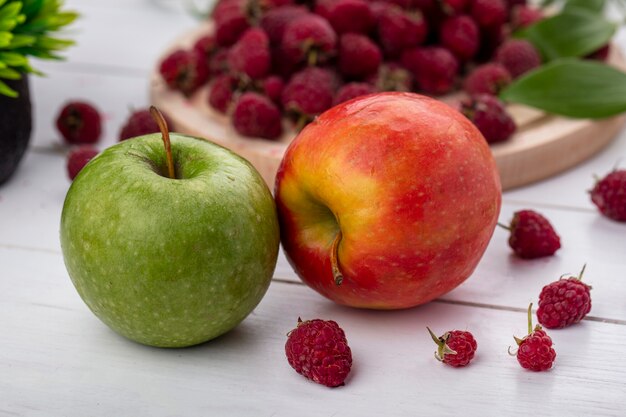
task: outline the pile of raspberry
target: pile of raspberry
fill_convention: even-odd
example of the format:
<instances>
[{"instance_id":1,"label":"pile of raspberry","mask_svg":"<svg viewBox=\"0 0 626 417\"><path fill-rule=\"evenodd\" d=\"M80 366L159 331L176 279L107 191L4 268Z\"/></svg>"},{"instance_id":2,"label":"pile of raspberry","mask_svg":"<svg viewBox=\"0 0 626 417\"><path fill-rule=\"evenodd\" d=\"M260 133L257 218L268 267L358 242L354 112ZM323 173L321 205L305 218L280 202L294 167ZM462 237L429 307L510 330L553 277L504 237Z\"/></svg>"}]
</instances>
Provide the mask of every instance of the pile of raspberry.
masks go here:
<instances>
[{"instance_id":1,"label":"pile of raspberry","mask_svg":"<svg viewBox=\"0 0 626 417\"><path fill-rule=\"evenodd\" d=\"M358 96L381 91L411 91L438 97L463 88L468 98L457 104L460 111L473 121L490 143L507 140L517 127L497 96L498 92L516 78L541 64L540 55L530 42L510 39L510 33L542 19L542 12L526 4L524 0L220 0L209 17L214 23L212 32L198 39L192 48L173 52L161 62L160 71L168 86L189 96L209 82L208 103L219 112L229 115L237 132L245 136L275 139L281 136L286 118L297 131L332 106Z\"/></svg>"}]
</instances>

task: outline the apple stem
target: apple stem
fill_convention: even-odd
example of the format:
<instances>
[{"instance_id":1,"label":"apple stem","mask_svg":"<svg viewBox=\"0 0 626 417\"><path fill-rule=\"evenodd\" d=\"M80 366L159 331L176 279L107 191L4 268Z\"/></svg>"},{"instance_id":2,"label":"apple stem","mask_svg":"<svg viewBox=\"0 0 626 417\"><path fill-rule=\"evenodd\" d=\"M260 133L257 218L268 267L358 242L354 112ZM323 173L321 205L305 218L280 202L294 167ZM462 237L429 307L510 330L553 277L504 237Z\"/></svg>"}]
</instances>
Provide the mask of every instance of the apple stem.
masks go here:
<instances>
[{"instance_id":1,"label":"apple stem","mask_svg":"<svg viewBox=\"0 0 626 417\"><path fill-rule=\"evenodd\" d=\"M496 224L500 227L509 231L511 231L511 227L502 223L499 222Z\"/></svg>"},{"instance_id":2,"label":"apple stem","mask_svg":"<svg viewBox=\"0 0 626 417\"><path fill-rule=\"evenodd\" d=\"M339 231L332 244L330 258L333 277L336 285L339 286L342 284L344 277L340 270L338 260L338 246L343 234Z\"/></svg>"},{"instance_id":3,"label":"apple stem","mask_svg":"<svg viewBox=\"0 0 626 417\"><path fill-rule=\"evenodd\" d=\"M161 112L154 106L150 106L150 112L153 118L159 127L161 132L166 154L166 160L168 171L168 175L170 179L175 179L175 173L173 160L171 148L171 145L167 123Z\"/></svg>"}]
</instances>

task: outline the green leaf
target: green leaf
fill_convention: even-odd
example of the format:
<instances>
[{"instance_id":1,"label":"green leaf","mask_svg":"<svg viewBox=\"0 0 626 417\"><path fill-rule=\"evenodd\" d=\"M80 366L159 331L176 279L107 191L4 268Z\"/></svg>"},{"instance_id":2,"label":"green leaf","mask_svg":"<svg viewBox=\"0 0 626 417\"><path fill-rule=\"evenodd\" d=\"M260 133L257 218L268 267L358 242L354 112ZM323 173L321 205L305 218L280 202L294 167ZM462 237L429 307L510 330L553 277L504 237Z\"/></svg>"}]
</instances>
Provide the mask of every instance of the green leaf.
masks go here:
<instances>
[{"instance_id":1,"label":"green leaf","mask_svg":"<svg viewBox=\"0 0 626 417\"><path fill-rule=\"evenodd\" d=\"M536 23L516 34L516 37L526 38L536 46L547 60L552 60L567 57L579 57L587 55L597 50L606 44L612 37L616 29L616 25L595 14L577 8L573 8L567 11Z\"/></svg>"},{"instance_id":2,"label":"green leaf","mask_svg":"<svg viewBox=\"0 0 626 417\"><path fill-rule=\"evenodd\" d=\"M38 38L35 43L34 47L40 48L51 51L59 50L64 49L70 46L74 45L75 42L71 40L61 39L43 36Z\"/></svg>"},{"instance_id":3,"label":"green leaf","mask_svg":"<svg viewBox=\"0 0 626 417\"><path fill-rule=\"evenodd\" d=\"M4 82L0 81L0 95L3 95L15 98L18 96L18 93L7 85Z\"/></svg>"},{"instance_id":4,"label":"green leaf","mask_svg":"<svg viewBox=\"0 0 626 417\"><path fill-rule=\"evenodd\" d=\"M28 62L26 57L21 54L12 52L4 52L0 51L0 61L4 62L10 66L20 66L24 65Z\"/></svg>"},{"instance_id":5,"label":"green leaf","mask_svg":"<svg viewBox=\"0 0 626 417\"><path fill-rule=\"evenodd\" d=\"M7 46L8 49L15 49L33 45L35 43L36 39L35 37L27 35L15 35Z\"/></svg>"},{"instance_id":6,"label":"green leaf","mask_svg":"<svg viewBox=\"0 0 626 417\"><path fill-rule=\"evenodd\" d=\"M4 69L0 69L0 78L8 79L17 80L21 78L21 73L13 69L9 68L2 68Z\"/></svg>"},{"instance_id":7,"label":"green leaf","mask_svg":"<svg viewBox=\"0 0 626 417\"><path fill-rule=\"evenodd\" d=\"M500 97L505 101L523 104L552 113L575 118L602 118L612 116L626 111L626 74L616 69L595 61L571 59L561 59L548 64L528 73L515 81L500 93Z\"/></svg>"},{"instance_id":8,"label":"green leaf","mask_svg":"<svg viewBox=\"0 0 626 417\"><path fill-rule=\"evenodd\" d=\"M6 47L10 44L13 37L12 33L6 32L0 32L0 48L2 48Z\"/></svg>"},{"instance_id":9,"label":"green leaf","mask_svg":"<svg viewBox=\"0 0 626 417\"><path fill-rule=\"evenodd\" d=\"M570 10L573 8L577 8L587 10L587 11L600 14L603 13L606 5L606 0L568 0L564 6L564 10Z\"/></svg>"},{"instance_id":10,"label":"green leaf","mask_svg":"<svg viewBox=\"0 0 626 417\"><path fill-rule=\"evenodd\" d=\"M16 18L19 14L22 7L22 2L13 2L6 5L0 9L0 21L7 19L12 19Z\"/></svg>"}]
</instances>

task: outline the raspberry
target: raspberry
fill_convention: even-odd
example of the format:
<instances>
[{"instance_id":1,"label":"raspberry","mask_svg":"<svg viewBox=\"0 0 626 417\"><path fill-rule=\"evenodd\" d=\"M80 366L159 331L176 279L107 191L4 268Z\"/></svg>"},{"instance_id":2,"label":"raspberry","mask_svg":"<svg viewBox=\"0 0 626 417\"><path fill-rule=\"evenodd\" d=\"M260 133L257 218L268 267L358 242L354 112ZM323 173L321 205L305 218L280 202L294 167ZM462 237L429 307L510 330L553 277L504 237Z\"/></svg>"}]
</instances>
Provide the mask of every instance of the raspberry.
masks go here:
<instances>
[{"instance_id":1,"label":"raspberry","mask_svg":"<svg viewBox=\"0 0 626 417\"><path fill-rule=\"evenodd\" d=\"M497 97L487 94L479 94L462 101L460 105L460 110L467 118L471 120L484 136L488 143L495 143L504 141L510 138L516 130L516 124L506 109L504 105Z\"/></svg>"},{"instance_id":2,"label":"raspberry","mask_svg":"<svg viewBox=\"0 0 626 417\"><path fill-rule=\"evenodd\" d=\"M179 49L166 57L160 64L160 72L163 78L169 87L180 91L187 96L191 94L208 80L209 70L206 62L203 56L196 51L191 50L189 51Z\"/></svg>"},{"instance_id":3,"label":"raspberry","mask_svg":"<svg viewBox=\"0 0 626 417\"><path fill-rule=\"evenodd\" d=\"M601 61L605 61L607 60L610 53L610 44L607 44L595 51L584 57L587 59L592 59Z\"/></svg>"},{"instance_id":4,"label":"raspberry","mask_svg":"<svg viewBox=\"0 0 626 417\"><path fill-rule=\"evenodd\" d=\"M427 47L425 48L416 48L405 51L402 57L402 63L414 76L418 88L426 93L439 95L447 93L453 89L459 69L459 64L457 60L451 52L444 48L438 47Z\"/></svg>"},{"instance_id":5,"label":"raspberry","mask_svg":"<svg viewBox=\"0 0 626 417\"><path fill-rule=\"evenodd\" d=\"M408 70L397 64L393 63L385 63L379 67L377 74L369 77L367 81L375 87L377 91L398 91L405 92L412 91L413 87L413 76Z\"/></svg>"},{"instance_id":6,"label":"raspberry","mask_svg":"<svg viewBox=\"0 0 626 417\"><path fill-rule=\"evenodd\" d=\"M121 141L143 135L160 132L159 126L157 124L148 109L140 109L132 113L121 130L119 136L119 141ZM164 113L162 113L167 123L171 130L172 124L171 119Z\"/></svg>"},{"instance_id":7,"label":"raspberry","mask_svg":"<svg viewBox=\"0 0 626 417\"><path fill-rule=\"evenodd\" d=\"M250 26L254 16L251 15L253 8L249 7L247 0L230 0L218 3L213 12L213 19L215 23L215 40L221 46L228 47L234 44L239 38Z\"/></svg>"},{"instance_id":8,"label":"raspberry","mask_svg":"<svg viewBox=\"0 0 626 417\"><path fill-rule=\"evenodd\" d=\"M195 52L205 59L205 62L210 66L210 62L211 58L219 49L214 37L212 34L208 34L201 37L197 39L192 48Z\"/></svg>"},{"instance_id":9,"label":"raspberry","mask_svg":"<svg viewBox=\"0 0 626 417\"><path fill-rule=\"evenodd\" d=\"M315 13L327 19L337 34L352 33L367 33L374 26L375 22L374 16L368 2L361 0L323 0L316 2Z\"/></svg>"},{"instance_id":10,"label":"raspberry","mask_svg":"<svg viewBox=\"0 0 626 417\"><path fill-rule=\"evenodd\" d=\"M507 21L508 13L507 5L504 0L473 0L470 12L471 16L479 26L485 28L502 26Z\"/></svg>"},{"instance_id":11,"label":"raspberry","mask_svg":"<svg viewBox=\"0 0 626 417\"><path fill-rule=\"evenodd\" d=\"M376 72L382 60L382 55L380 50L376 44L367 37L363 35L353 33L349 33L341 36L339 44L339 61L338 65L340 70L344 75L358 78L366 76Z\"/></svg>"},{"instance_id":12,"label":"raspberry","mask_svg":"<svg viewBox=\"0 0 626 417\"><path fill-rule=\"evenodd\" d=\"M100 138L102 129L101 126L101 117L99 111L92 105L88 103L80 101L74 101L65 104L58 116L56 121L56 125L59 131L67 143L72 144L88 144L97 142Z\"/></svg>"},{"instance_id":13,"label":"raspberry","mask_svg":"<svg viewBox=\"0 0 626 417\"><path fill-rule=\"evenodd\" d=\"M67 165L67 170L70 180L74 180L74 179L86 164L98 154L98 150L88 145L83 145L73 150L68 154Z\"/></svg>"},{"instance_id":14,"label":"raspberry","mask_svg":"<svg viewBox=\"0 0 626 417\"><path fill-rule=\"evenodd\" d=\"M278 105L280 104L282 92L284 88L284 81L280 77L276 76L271 76L262 81L263 91L268 98Z\"/></svg>"},{"instance_id":15,"label":"raspberry","mask_svg":"<svg viewBox=\"0 0 626 417\"><path fill-rule=\"evenodd\" d=\"M438 337L427 327L429 333L433 340L437 344L438 349L435 353L435 358L443 363L453 367L462 367L468 365L473 358L477 349L477 343L473 336L470 332L458 330L449 331Z\"/></svg>"},{"instance_id":16,"label":"raspberry","mask_svg":"<svg viewBox=\"0 0 626 417\"><path fill-rule=\"evenodd\" d=\"M591 308L591 302L590 291L591 287L582 282L585 266L584 266L578 277L562 278L549 284L544 286L539 296L539 307L537 311L537 317L539 322L546 328L563 328L579 322L588 314Z\"/></svg>"},{"instance_id":17,"label":"raspberry","mask_svg":"<svg viewBox=\"0 0 626 417\"><path fill-rule=\"evenodd\" d=\"M464 14L469 8L471 0L441 0L441 6L444 12L449 15L457 15Z\"/></svg>"},{"instance_id":18,"label":"raspberry","mask_svg":"<svg viewBox=\"0 0 626 417\"><path fill-rule=\"evenodd\" d=\"M317 383L330 387L335 387L343 385L350 371L352 364L352 356L344 332L336 322L317 319L304 321L299 318L297 327L290 332L285 346L286 355L289 363L296 372Z\"/></svg>"},{"instance_id":19,"label":"raspberry","mask_svg":"<svg viewBox=\"0 0 626 417\"><path fill-rule=\"evenodd\" d=\"M592 202L594 203L603 215L613 220L622 222L626 222L626 170L615 170L597 182L590 193Z\"/></svg>"},{"instance_id":20,"label":"raspberry","mask_svg":"<svg viewBox=\"0 0 626 417\"><path fill-rule=\"evenodd\" d=\"M512 79L510 74L506 68L499 64L495 63L488 63L474 69L465 80L464 85L464 89L469 95L486 94L496 95L505 87L510 84Z\"/></svg>"},{"instance_id":21,"label":"raspberry","mask_svg":"<svg viewBox=\"0 0 626 417\"><path fill-rule=\"evenodd\" d=\"M266 97L256 93L250 92L246 92L239 98L233 112L233 124L237 132L244 136L271 139L277 139L282 133L282 125L281 114L278 108Z\"/></svg>"},{"instance_id":22,"label":"raspberry","mask_svg":"<svg viewBox=\"0 0 626 417\"><path fill-rule=\"evenodd\" d=\"M294 75L284 89L282 94L281 101L284 109L298 120L298 128L303 127L303 124L332 106L334 92L337 87L337 82L332 72L320 68L310 67Z\"/></svg>"},{"instance_id":23,"label":"raspberry","mask_svg":"<svg viewBox=\"0 0 626 417\"><path fill-rule=\"evenodd\" d=\"M525 5L518 5L513 8L511 14L511 25L515 30L525 28L543 19L544 18L543 13L540 9Z\"/></svg>"},{"instance_id":24,"label":"raspberry","mask_svg":"<svg viewBox=\"0 0 626 417\"><path fill-rule=\"evenodd\" d=\"M495 53L495 60L507 68L513 78L516 78L530 70L541 65L541 58L536 48L529 42L525 40L516 40L512 39L507 41L498 48Z\"/></svg>"},{"instance_id":25,"label":"raspberry","mask_svg":"<svg viewBox=\"0 0 626 417\"><path fill-rule=\"evenodd\" d=\"M208 100L209 104L215 109L222 113L227 113L230 106L233 100L234 93L236 92L238 85L238 79L230 75L222 75L215 79L211 86L209 93Z\"/></svg>"},{"instance_id":26,"label":"raspberry","mask_svg":"<svg viewBox=\"0 0 626 417\"><path fill-rule=\"evenodd\" d=\"M449 50L458 58L462 61L468 60L474 57L479 50L480 42L480 32L478 27L474 21L468 16L455 16L445 20L440 30L440 38L441 44Z\"/></svg>"},{"instance_id":27,"label":"raspberry","mask_svg":"<svg viewBox=\"0 0 626 417\"><path fill-rule=\"evenodd\" d=\"M333 105L336 105L354 98L373 93L377 91L375 87L370 84L366 83L353 82L345 85L340 88L335 96L333 101Z\"/></svg>"},{"instance_id":28,"label":"raspberry","mask_svg":"<svg viewBox=\"0 0 626 417\"><path fill-rule=\"evenodd\" d=\"M228 62L230 69L236 72L242 73L253 79L257 79L265 77L270 70L271 60L269 45L269 39L264 31L258 28L253 28L247 30L235 44L230 48L228 56Z\"/></svg>"},{"instance_id":29,"label":"raspberry","mask_svg":"<svg viewBox=\"0 0 626 417\"><path fill-rule=\"evenodd\" d=\"M223 74L229 71L229 66L228 62L229 50L227 49L218 49L209 59L209 72L212 77L215 77Z\"/></svg>"},{"instance_id":30,"label":"raspberry","mask_svg":"<svg viewBox=\"0 0 626 417\"><path fill-rule=\"evenodd\" d=\"M296 63L306 60L313 65L319 62L323 62L336 53L337 37L333 29L327 21L321 17L313 14L308 14L297 18L286 26L281 44L283 49L290 61Z\"/></svg>"},{"instance_id":31,"label":"raspberry","mask_svg":"<svg viewBox=\"0 0 626 417\"><path fill-rule=\"evenodd\" d=\"M400 56L405 49L417 46L421 44L425 41L428 31L427 24L420 12L407 12L397 7L392 7L383 12L378 20L378 31L379 41L387 57L394 58Z\"/></svg>"},{"instance_id":32,"label":"raspberry","mask_svg":"<svg viewBox=\"0 0 626 417\"><path fill-rule=\"evenodd\" d=\"M509 245L518 256L525 259L531 259L553 255L561 246L559 237L548 220L540 214L531 210L523 210L515 213L509 226L500 225L510 231Z\"/></svg>"},{"instance_id":33,"label":"raspberry","mask_svg":"<svg viewBox=\"0 0 626 417\"><path fill-rule=\"evenodd\" d=\"M528 335L521 339L514 336L518 349L516 355L518 361L523 368L533 371L545 371L551 368L556 357L556 353L552 346L552 340L541 327L541 325L537 325L533 331L532 322L531 303L528 309ZM509 347L509 354L513 355L510 351Z\"/></svg>"},{"instance_id":34,"label":"raspberry","mask_svg":"<svg viewBox=\"0 0 626 417\"><path fill-rule=\"evenodd\" d=\"M308 14L308 10L302 6L286 6L269 10L261 19L260 24L261 28L266 32L272 44L277 45L281 43L286 26L293 20L304 15Z\"/></svg>"}]
</instances>

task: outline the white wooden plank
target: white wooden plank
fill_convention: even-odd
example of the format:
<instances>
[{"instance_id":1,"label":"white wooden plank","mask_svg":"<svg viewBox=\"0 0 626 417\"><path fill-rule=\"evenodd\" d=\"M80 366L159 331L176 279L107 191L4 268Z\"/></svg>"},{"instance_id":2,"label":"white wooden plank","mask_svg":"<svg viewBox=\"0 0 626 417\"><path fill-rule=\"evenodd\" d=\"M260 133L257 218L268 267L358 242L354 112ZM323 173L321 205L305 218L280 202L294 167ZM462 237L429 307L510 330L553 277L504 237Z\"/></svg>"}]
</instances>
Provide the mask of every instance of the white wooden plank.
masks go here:
<instances>
[{"instance_id":1,"label":"white wooden plank","mask_svg":"<svg viewBox=\"0 0 626 417\"><path fill-rule=\"evenodd\" d=\"M538 374L525 371L507 353L513 334L524 335L526 314L435 303L416 309L383 313L343 308L316 297L312 291L301 285L274 283L260 306L236 330L212 342L194 348L178 350L148 348L123 339L101 324L85 307L70 284L59 255L0 248L3 278L0 282L0 328L4 336L0 349L0 415L41 416L62 415L68 417L127 415L174 416L216 415L225 416L311 416L420 415L457 416L461 409L464 415L487 415L518 416L521 410L538 410L538 415L568 415L621 416L626 402L623 392L623 376L626 370L621 347L626 345L626 326L589 321L565 331L551 332L558 353L556 366L551 372ZM345 387L329 389L306 381L289 367L283 353L286 334L295 324L297 317L334 319L345 329L354 357L354 369ZM433 358L434 345L425 330L427 324L439 333L454 328L472 330L479 344L477 359L466 369L453 369L443 366Z\"/></svg>"}]
</instances>

